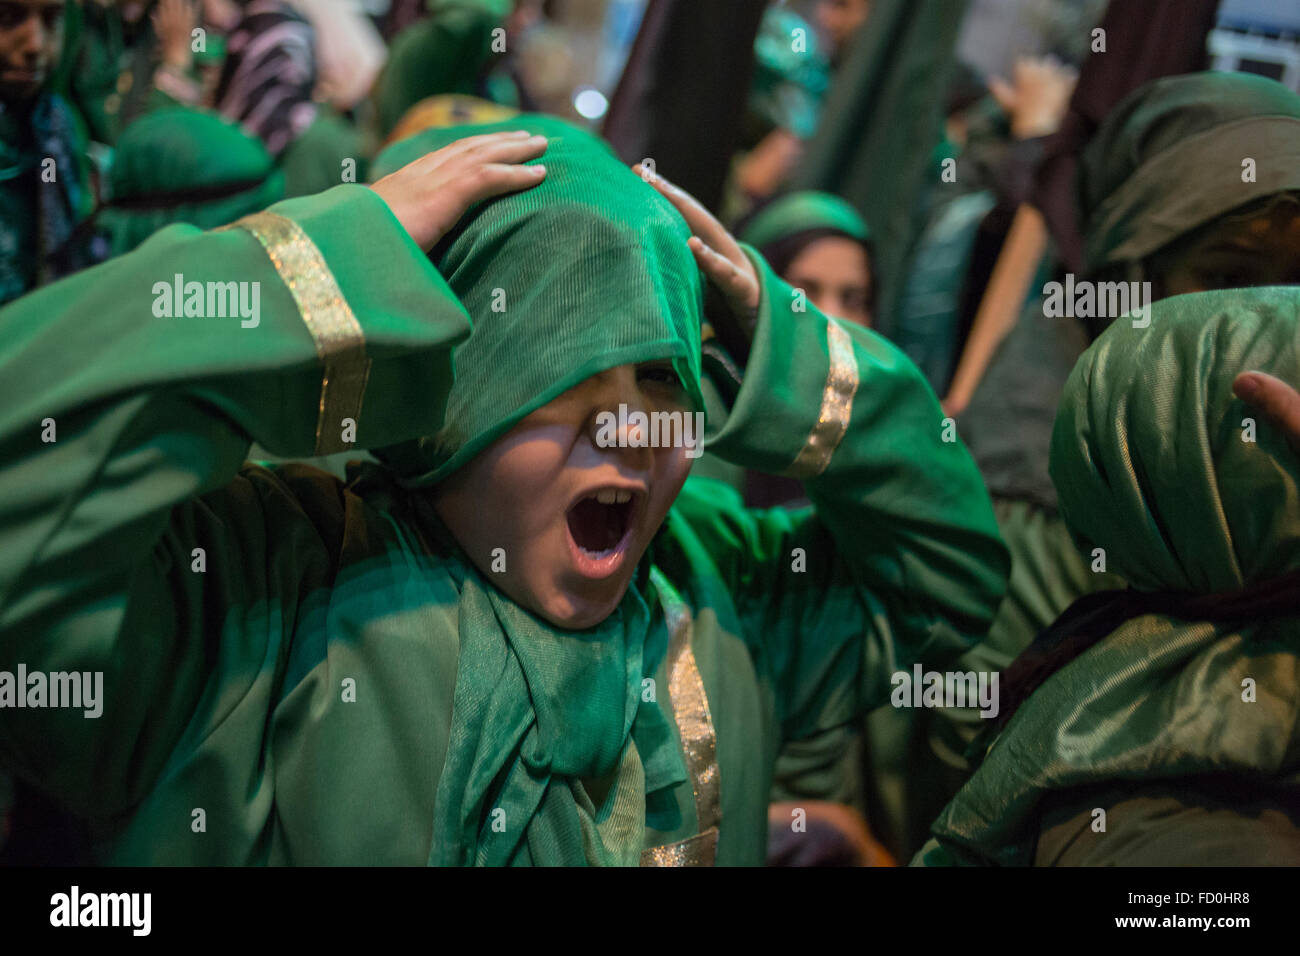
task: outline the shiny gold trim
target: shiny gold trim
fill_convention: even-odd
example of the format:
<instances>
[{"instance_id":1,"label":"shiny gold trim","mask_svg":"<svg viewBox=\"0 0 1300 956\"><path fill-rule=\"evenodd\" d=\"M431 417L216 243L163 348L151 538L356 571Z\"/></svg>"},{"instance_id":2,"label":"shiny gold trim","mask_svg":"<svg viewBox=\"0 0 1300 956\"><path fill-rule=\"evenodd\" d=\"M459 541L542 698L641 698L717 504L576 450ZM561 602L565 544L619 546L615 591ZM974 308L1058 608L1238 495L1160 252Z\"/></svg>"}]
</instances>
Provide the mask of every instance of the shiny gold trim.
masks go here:
<instances>
[{"instance_id":1,"label":"shiny gold trim","mask_svg":"<svg viewBox=\"0 0 1300 956\"><path fill-rule=\"evenodd\" d=\"M314 454L320 456L348 450L356 446L342 440L343 420L349 418L358 423L371 363L366 355L364 333L317 246L294 221L272 212L262 212L241 218L225 228L244 228L261 243L280 277L290 292L324 366L318 409Z\"/></svg>"},{"instance_id":2,"label":"shiny gold trim","mask_svg":"<svg viewBox=\"0 0 1300 956\"><path fill-rule=\"evenodd\" d=\"M642 853L639 865L646 867L712 866L716 857L717 827L712 827L708 830L672 844L645 849Z\"/></svg>"},{"instance_id":3,"label":"shiny gold trim","mask_svg":"<svg viewBox=\"0 0 1300 956\"><path fill-rule=\"evenodd\" d=\"M716 757L716 735L703 682L691 647L692 623L691 614L677 593L658 570L652 571L671 637L668 652L669 696L695 798L698 834L688 840L652 849L664 851L665 860L688 852L687 844L697 840L702 842L689 848L690 861L681 863L647 863L647 850L642 857L643 865L713 865L716 851L716 831L721 819L720 798L720 775Z\"/></svg>"},{"instance_id":4,"label":"shiny gold trim","mask_svg":"<svg viewBox=\"0 0 1300 956\"><path fill-rule=\"evenodd\" d=\"M834 320L827 320L829 367L818 420L812 429L803 447L787 472L791 477L806 479L823 473L846 432L851 416L853 398L859 383L859 372L850 335Z\"/></svg>"}]
</instances>

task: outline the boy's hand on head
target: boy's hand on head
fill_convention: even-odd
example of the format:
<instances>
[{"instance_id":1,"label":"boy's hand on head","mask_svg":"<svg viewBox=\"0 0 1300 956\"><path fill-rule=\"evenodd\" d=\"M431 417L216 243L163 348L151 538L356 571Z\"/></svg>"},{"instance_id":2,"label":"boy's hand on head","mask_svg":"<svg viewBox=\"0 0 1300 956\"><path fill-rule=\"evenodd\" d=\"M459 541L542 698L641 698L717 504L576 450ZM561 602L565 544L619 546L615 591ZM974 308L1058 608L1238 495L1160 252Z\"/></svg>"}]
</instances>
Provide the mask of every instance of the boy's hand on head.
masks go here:
<instances>
[{"instance_id":1,"label":"boy's hand on head","mask_svg":"<svg viewBox=\"0 0 1300 956\"><path fill-rule=\"evenodd\" d=\"M702 271L722 291L733 311L747 320L757 311L760 297L760 282L754 267L726 228L700 203L686 192L656 174L648 176L640 163L631 167L673 204L686 221L693 234L688 243Z\"/></svg>"},{"instance_id":2,"label":"boy's hand on head","mask_svg":"<svg viewBox=\"0 0 1300 956\"><path fill-rule=\"evenodd\" d=\"M519 165L544 154L547 146L545 137L522 131L510 131L468 137L427 154L374 183L371 188L381 196L416 243L427 252L452 229L475 202L538 185L545 177L545 167Z\"/></svg>"},{"instance_id":3,"label":"boy's hand on head","mask_svg":"<svg viewBox=\"0 0 1300 956\"><path fill-rule=\"evenodd\" d=\"M1284 430L1293 448L1300 454L1300 394L1291 386L1274 376L1259 371L1250 371L1239 374L1233 382L1234 394L1263 413L1273 424Z\"/></svg>"}]
</instances>

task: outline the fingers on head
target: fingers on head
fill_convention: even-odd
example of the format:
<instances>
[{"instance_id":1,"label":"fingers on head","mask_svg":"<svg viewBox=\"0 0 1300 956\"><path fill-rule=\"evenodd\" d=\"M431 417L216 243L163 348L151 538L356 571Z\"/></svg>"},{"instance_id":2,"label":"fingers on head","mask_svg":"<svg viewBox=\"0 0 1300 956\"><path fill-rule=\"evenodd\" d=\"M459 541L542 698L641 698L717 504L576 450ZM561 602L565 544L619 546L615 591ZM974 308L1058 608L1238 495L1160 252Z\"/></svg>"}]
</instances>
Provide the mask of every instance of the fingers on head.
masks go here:
<instances>
[{"instance_id":1,"label":"fingers on head","mask_svg":"<svg viewBox=\"0 0 1300 956\"><path fill-rule=\"evenodd\" d=\"M503 163L488 163L467 171L465 179L466 191L471 201L477 201L536 185L545 178L545 169L542 165L527 166Z\"/></svg>"}]
</instances>

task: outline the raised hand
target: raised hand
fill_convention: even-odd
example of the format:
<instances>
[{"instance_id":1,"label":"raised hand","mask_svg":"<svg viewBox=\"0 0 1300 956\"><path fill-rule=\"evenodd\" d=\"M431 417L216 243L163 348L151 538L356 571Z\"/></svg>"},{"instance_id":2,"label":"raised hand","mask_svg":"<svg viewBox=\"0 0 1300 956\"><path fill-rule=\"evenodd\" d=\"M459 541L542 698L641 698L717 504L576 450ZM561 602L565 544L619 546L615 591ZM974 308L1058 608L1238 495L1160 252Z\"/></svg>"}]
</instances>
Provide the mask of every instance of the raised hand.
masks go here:
<instances>
[{"instance_id":1,"label":"raised hand","mask_svg":"<svg viewBox=\"0 0 1300 956\"><path fill-rule=\"evenodd\" d=\"M419 246L427 251L454 227L471 205L482 200L535 186L545 178L545 167L541 165L519 165L543 155L547 146L546 138L523 130L478 135L459 140L414 161L374 183L371 188L383 198L399 221Z\"/></svg>"},{"instance_id":2,"label":"raised hand","mask_svg":"<svg viewBox=\"0 0 1300 956\"><path fill-rule=\"evenodd\" d=\"M740 316L749 317L757 310L760 296L760 283L755 269L736 241L726 229L708 210L689 194L656 174L648 175L642 164L636 164L632 170L649 182L674 205L686 221L693 234L688 243L701 270L723 293L733 310Z\"/></svg>"}]
</instances>

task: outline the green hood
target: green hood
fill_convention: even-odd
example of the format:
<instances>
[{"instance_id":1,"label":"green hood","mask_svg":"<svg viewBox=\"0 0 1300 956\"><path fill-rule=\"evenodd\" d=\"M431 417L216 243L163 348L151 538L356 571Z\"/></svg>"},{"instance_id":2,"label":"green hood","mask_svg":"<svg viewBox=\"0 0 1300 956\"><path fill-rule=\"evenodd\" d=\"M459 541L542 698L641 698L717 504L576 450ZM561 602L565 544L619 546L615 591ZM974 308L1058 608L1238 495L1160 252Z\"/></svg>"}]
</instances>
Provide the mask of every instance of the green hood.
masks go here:
<instances>
[{"instance_id":1,"label":"green hood","mask_svg":"<svg viewBox=\"0 0 1300 956\"><path fill-rule=\"evenodd\" d=\"M1300 188L1300 97L1278 82L1251 74L1207 72L1168 77L1147 84L1126 97L1106 118L1081 157L1077 186L1087 267L1091 271L1112 263L1140 260L1184 234L1236 208L1269 195ZM1255 160L1255 182L1243 182L1243 161L1246 157Z\"/></svg>"},{"instance_id":2,"label":"green hood","mask_svg":"<svg viewBox=\"0 0 1300 956\"><path fill-rule=\"evenodd\" d=\"M186 108L172 108L149 113L130 125L119 139L109 177L111 204L101 213L100 222L108 231L114 255L132 250L160 228L175 223L188 223L203 229L216 228L284 199L284 178L259 140L247 135L238 126L216 115Z\"/></svg>"},{"instance_id":3,"label":"green hood","mask_svg":"<svg viewBox=\"0 0 1300 956\"><path fill-rule=\"evenodd\" d=\"M1156 301L1149 329L1116 322L1081 358L1066 386L1053 436L1051 466L1064 518L1084 548L1104 547L1108 566L1141 591L1164 589L1204 593L1260 584L1300 567L1300 458L1280 432L1231 394L1231 382L1239 372L1255 368L1300 383L1300 287L1202 292ZM1211 775L1243 781L1242 786L1297 786L1300 776L1300 687L1296 666L1297 617L1278 616L1229 624L1149 614L1131 618L1049 677L1014 714L970 779L935 822L932 840L914 862L930 865L1032 863L1042 824L1041 803L1053 794L1115 781L1119 787ZM1256 421L1255 442L1243 441L1243 418ZM1256 693L1255 703L1242 702L1247 677ZM1094 806L1080 794L1071 811Z\"/></svg>"},{"instance_id":4,"label":"green hood","mask_svg":"<svg viewBox=\"0 0 1300 956\"><path fill-rule=\"evenodd\" d=\"M742 241L760 250L771 243L809 230L823 228L835 229L860 242L870 241L870 231L862 216L845 200L829 193L807 190L791 193L774 200L758 212L745 227L740 237Z\"/></svg>"},{"instance_id":5,"label":"green hood","mask_svg":"<svg viewBox=\"0 0 1300 956\"><path fill-rule=\"evenodd\" d=\"M521 116L501 123L429 130L384 150L372 167L376 178L466 136L522 128L549 137L545 181L535 188L499 198L473 208L430 255L469 314L475 329L454 356L456 377L440 434L376 451L411 487L425 487L453 472L531 412L598 372L623 364L670 358L697 409L704 408L699 389L702 280L686 241L690 231L676 210L590 133L550 116Z\"/></svg>"},{"instance_id":6,"label":"green hood","mask_svg":"<svg viewBox=\"0 0 1300 956\"><path fill-rule=\"evenodd\" d=\"M1300 288L1239 289L1176 297L1155 304L1150 328L1118 322L1081 357L1065 387L1053 433L1050 468L1064 519L1089 552L1094 545L1106 548L1108 567L1142 590L1222 591L1236 589L1300 567L1300 463L1281 434L1232 395L1231 382L1240 371L1262 368L1290 382L1300 382L1300 358L1297 354ZM1254 419L1256 442L1243 441L1243 419Z\"/></svg>"}]
</instances>

